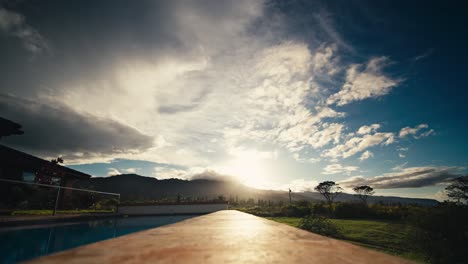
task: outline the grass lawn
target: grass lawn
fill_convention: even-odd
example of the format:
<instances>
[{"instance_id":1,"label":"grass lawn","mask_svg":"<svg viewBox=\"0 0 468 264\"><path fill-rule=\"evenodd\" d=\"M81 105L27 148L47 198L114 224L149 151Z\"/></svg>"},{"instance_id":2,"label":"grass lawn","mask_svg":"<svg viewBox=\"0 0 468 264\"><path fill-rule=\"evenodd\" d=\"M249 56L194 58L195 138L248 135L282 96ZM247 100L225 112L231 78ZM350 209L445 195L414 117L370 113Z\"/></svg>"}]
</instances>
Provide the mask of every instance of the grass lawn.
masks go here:
<instances>
[{"instance_id":1,"label":"grass lawn","mask_svg":"<svg viewBox=\"0 0 468 264\"><path fill-rule=\"evenodd\" d=\"M330 221L337 225L343 238L342 239L364 246L396 255L416 261L422 261L422 256L411 250L411 245L407 235L411 232L411 226L407 225L403 223L388 221L366 220L330 219ZM289 217L268 217L268 219L272 220L292 226L299 227L301 218Z\"/></svg>"},{"instance_id":2,"label":"grass lawn","mask_svg":"<svg viewBox=\"0 0 468 264\"><path fill-rule=\"evenodd\" d=\"M110 210L59 210L55 213L60 214L82 214L101 213L111 213L114 211ZM53 211L54 210L19 210L12 212L11 215L52 215Z\"/></svg>"}]
</instances>

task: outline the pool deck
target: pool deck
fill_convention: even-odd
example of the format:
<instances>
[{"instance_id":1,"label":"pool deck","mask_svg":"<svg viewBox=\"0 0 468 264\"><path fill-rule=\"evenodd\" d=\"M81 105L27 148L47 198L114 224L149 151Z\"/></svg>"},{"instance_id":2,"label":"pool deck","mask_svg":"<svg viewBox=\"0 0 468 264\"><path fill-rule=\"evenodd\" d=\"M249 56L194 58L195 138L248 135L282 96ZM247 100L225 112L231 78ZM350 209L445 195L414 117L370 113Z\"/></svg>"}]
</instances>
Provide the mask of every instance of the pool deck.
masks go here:
<instances>
[{"instance_id":1,"label":"pool deck","mask_svg":"<svg viewBox=\"0 0 468 264\"><path fill-rule=\"evenodd\" d=\"M336 263L413 263L406 260L345 242L325 237L259 217L233 210L224 210L158 228L151 229L88 245L36 259L28 263L179 263L325 263L329 264Z\"/></svg>"}]
</instances>

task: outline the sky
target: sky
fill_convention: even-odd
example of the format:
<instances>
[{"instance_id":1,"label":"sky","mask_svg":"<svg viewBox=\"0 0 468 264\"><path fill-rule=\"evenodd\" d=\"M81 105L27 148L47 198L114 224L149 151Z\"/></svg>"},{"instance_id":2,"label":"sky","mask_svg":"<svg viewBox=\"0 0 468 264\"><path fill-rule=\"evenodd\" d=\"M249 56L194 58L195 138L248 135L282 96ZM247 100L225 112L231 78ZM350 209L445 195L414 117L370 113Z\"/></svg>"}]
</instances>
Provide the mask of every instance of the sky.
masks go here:
<instances>
[{"instance_id":1,"label":"sky","mask_svg":"<svg viewBox=\"0 0 468 264\"><path fill-rule=\"evenodd\" d=\"M237 180L255 188L301 191L311 190L321 181L330 180L338 183L348 191L353 187L366 184L375 188L376 194L443 199L443 190L450 179L468 174L468 138L466 99L468 95L467 55L468 37L466 26L468 6L460 1L208 1L0 1L0 116L21 124L26 134L2 139L1 143L44 158L63 157L67 166L98 177L132 173L164 179L171 178L191 179L202 177Z\"/></svg>"}]
</instances>

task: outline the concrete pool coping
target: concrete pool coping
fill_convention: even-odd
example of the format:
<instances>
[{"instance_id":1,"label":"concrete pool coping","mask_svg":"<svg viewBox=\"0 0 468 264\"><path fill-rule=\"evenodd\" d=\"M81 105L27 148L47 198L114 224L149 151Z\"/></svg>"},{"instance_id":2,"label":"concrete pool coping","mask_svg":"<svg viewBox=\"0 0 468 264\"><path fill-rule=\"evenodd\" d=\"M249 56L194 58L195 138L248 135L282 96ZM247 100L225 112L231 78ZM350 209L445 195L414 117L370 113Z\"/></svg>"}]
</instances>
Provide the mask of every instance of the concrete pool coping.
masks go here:
<instances>
[{"instance_id":1,"label":"concrete pool coping","mask_svg":"<svg viewBox=\"0 0 468 264\"><path fill-rule=\"evenodd\" d=\"M76 214L50 215L24 215L4 216L0 216L0 228L16 227L21 226L38 225L55 223L66 222L70 222L85 221L116 217L121 216L111 213L106 214Z\"/></svg>"},{"instance_id":2,"label":"concrete pool coping","mask_svg":"<svg viewBox=\"0 0 468 264\"><path fill-rule=\"evenodd\" d=\"M377 263L412 263L411 261L355 245L347 242L325 237L259 217L233 210L225 210L193 218L169 225L138 232L120 237L83 246L32 260L28 263L143 263L251 263Z\"/></svg>"}]
</instances>

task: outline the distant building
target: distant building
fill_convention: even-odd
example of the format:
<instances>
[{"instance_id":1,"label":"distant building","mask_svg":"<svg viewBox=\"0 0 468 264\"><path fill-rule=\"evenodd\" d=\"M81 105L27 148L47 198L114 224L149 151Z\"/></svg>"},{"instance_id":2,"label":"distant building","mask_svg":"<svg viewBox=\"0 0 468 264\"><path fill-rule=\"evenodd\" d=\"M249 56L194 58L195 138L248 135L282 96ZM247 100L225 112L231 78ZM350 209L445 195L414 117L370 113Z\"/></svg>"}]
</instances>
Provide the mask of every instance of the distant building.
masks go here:
<instances>
[{"instance_id":1,"label":"distant building","mask_svg":"<svg viewBox=\"0 0 468 264\"><path fill-rule=\"evenodd\" d=\"M24 131L22 131L21 125L10 120L0 117L0 139L3 137L13 135L20 135L24 134Z\"/></svg>"},{"instance_id":2,"label":"distant building","mask_svg":"<svg viewBox=\"0 0 468 264\"><path fill-rule=\"evenodd\" d=\"M0 146L0 178L21 181L47 184L67 187L71 187L76 180L83 180L88 179L92 176L57 164L11 148L1 145ZM71 190L65 190L62 195L64 201L71 194Z\"/></svg>"}]
</instances>

